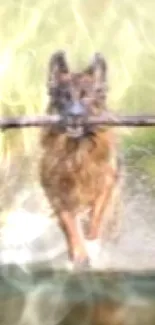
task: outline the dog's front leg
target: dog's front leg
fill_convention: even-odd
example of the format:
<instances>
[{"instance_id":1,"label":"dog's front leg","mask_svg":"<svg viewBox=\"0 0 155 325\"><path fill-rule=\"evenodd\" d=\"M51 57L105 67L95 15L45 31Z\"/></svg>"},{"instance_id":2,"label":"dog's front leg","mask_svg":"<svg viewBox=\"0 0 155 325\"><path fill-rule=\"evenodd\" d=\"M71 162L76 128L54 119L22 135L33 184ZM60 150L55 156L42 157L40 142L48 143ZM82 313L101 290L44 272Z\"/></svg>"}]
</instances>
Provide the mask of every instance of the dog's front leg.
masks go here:
<instances>
[{"instance_id":1,"label":"dog's front leg","mask_svg":"<svg viewBox=\"0 0 155 325\"><path fill-rule=\"evenodd\" d=\"M98 196L94 202L92 209L88 227L87 238L88 239L93 240L98 238L101 224L102 218L104 218L104 213L108 205L113 193L113 190L116 184L117 180L117 173L112 167L108 166L106 170L102 193Z\"/></svg>"},{"instance_id":2,"label":"dog's front leg","mask_svg":"<svg viewBox=\"0 0 155 325\"><path fill-rule=\"evenodd\" d=\"M87 253L85 248L84 243L81 237L77 226L76 220L68 211L64 211L60 213L60 222L65 234L67 238L69 251L71 258L71 259L77 266L80 265L85 265L89 264L88 262L88 258Z\"/></svg>"}]
</instances>

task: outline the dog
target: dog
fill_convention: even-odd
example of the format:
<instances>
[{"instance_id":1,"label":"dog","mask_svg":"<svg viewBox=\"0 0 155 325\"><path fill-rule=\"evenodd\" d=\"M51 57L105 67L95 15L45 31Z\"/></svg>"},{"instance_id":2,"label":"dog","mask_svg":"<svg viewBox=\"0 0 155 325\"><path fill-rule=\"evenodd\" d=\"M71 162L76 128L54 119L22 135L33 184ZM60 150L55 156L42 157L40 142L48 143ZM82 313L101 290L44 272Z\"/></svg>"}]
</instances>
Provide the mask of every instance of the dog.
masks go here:
<instances>
[{"instance_id":1,"label":"dog","mask_svg":"<svg viewBox=\"0 0 155 325\"><path fill-rule=\"evenodd\" d=\"M88 240L94 240L98 238L100 233L101 223L106 224L108 219L104 215L108 205L114 206L117 203L112 199L114 191L118 183L120 166L118 156L118 140L114 128L105 126L92 126L82 122L86 120L88 116L100 116L103 112L108 115L107 102L107 66L104 57L99 53L95 53L91 62L82 72L71 72L67 62L65 52L58 51L51 56L49 63L47 81L48 99L49 97L46 113L50 115L56 113L60 114L65 122L56 127L46 126L41 132L41 140L42 154L40 166L40 179L41 183L52 209L58 217L62 228L65 234L68 245L70 257L75 265L88 265L89 260L84 241L81 237L76 222L76 216L82 211L89 208L89 220L85 236Z\"/></svg>"}]
</instances>

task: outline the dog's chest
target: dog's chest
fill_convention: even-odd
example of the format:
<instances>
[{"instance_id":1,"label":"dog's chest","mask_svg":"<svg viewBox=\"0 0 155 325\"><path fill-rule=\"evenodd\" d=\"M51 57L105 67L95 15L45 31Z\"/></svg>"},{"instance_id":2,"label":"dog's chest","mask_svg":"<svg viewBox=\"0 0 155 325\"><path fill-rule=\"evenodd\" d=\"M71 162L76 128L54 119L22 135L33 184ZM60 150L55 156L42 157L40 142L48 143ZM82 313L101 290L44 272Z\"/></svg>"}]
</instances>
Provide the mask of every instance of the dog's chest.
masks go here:
<instances>
[{"instance_id":1,"label":"dog's chest","mask_svg":"<svg viewBox=\"0 0 155 325\"><path fill-rule=\"evenodd\" d=\"M100 176L103 175L104 171L104 166L106 161L108 157L105 153L104 148L101 150L94 146L95 147L86 144L82 144L84 145L81 145L75 150L68 152L66 150L66 153L61 161L61 163L63 159L63 169L66 174L67 175L71 177L75 176L77 180L77 182L81 180L84 183L94 179L94 180Z\"/></svg>"}]
</instances>

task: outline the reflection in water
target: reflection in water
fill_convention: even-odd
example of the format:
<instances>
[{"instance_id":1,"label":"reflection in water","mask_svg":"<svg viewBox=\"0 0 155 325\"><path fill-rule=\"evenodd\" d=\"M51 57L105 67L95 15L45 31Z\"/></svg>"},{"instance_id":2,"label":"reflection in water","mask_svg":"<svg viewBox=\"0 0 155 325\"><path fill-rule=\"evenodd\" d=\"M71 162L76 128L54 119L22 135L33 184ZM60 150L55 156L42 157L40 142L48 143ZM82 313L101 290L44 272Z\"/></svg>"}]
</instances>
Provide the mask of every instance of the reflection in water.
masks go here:
<instances>
[{"instance_id":1,"label":"reflection in water","mask_svg":"<svg viewBox=\"0 0 155 325\"><path fill-rule=\"evenodd\" d=\"M19 293L9 293L10 288L4 297L1 289L0 300L0 320L2 325L12 325L16 324L27 325L69 324L114 325L155 325L155 319L154 302L142 294L137 296L134 285L125 285L122 290L121 284L114 280L105 285L99 280L92 276L81 277L80 274L76 282L76 290L74 286L72 298L68 299L71 278L70 271L68 271L68 276L58 280L59 273L54 273L49 281L44 281L47 277L46 272L42 273L40 278L33 283L32 289L25 291L22 286L22 279L19 273L15 273L5 266L2 273L2 282L6 281L4 287L8 284L19 290ZM116 241L112 240L107 241L102 238L98 252L98 256L93 256L92 261L94 269L113 269L140 270L144 268L150 269L155 267L154 257L155 253L155 224L154 217L155 213L154 198L150 187L147 182L147 175L141 174L134 169L134 165L128 160L128 164L125 175L125 189L123 192L124 209L123 221L120 238ZM41 200L41 194L35 193L35 186L27 189L29 194L26 198L22 207L17 212L11 213L8 225L1 232L1 250L0 255L1 263L7 263L12 260L14 264L18 264L28 282L34 281L33 269L38 270L43 268L50 270L54 267L63 267L68 265L66 247L64 237L59 228L54 220L50 220L37 211L41 211L39 207L35 210L36 206ZM95 302L92 292L94 287L101 297L104 289L106 292L106 301L99 299ZM75 292L80 292L80 301L74 295ZM27 265L26 262L38 262L34 266ZM112 294L109 289L113 287ZM146 291L151 289L146 286ZM124 295L120 298L120 293Z\"/></svg>"}]
</instances>

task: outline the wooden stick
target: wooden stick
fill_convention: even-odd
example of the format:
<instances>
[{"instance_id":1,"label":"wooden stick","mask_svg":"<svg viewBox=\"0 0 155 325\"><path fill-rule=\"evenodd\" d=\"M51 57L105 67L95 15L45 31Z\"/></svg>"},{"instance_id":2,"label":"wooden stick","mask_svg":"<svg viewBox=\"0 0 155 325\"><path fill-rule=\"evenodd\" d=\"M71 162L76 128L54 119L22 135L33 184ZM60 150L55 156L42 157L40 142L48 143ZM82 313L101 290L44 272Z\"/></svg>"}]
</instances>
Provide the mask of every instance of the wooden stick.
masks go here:
<instances>
[{"instance_id":1,"label":"wooden stick","mask_svg":"<svg viewBox=\"0 0 155 325\"><path fill-rule=\"evenodd\" d=\"M114 114L103 114L100 116L90 116L83 122L80 124L89 125L101 125L117 127L143 127L147 126L151 127L155 126L155 115L149 115L121 116ZM36 116L30 117L32 116L8 117L1 117L0 120L0 128L4 130L7 129L13 128L34 127L41 127L53 125L58 126L62 122L64 126L68 125L72 125L72 123L71 122L67 122L67 120L62 118L60 115L50 115L52 116L46 115L48 116Z\"/></svg>"},{"instance_id":2,"label":"wooden stick","mask_svg":"<svg viewBox=\"0 0 155 325\"><path fill-rule=\"evenodd\" d=\"M0 128L4 130L6 129L13 128L33 127L41 127L49 125L58 125L62 119L61 118L59 115L54 115L50 116L46 115L48 116L30 116L10 117L5 117L0 118Z\"/></svg>"}]
</instances>

